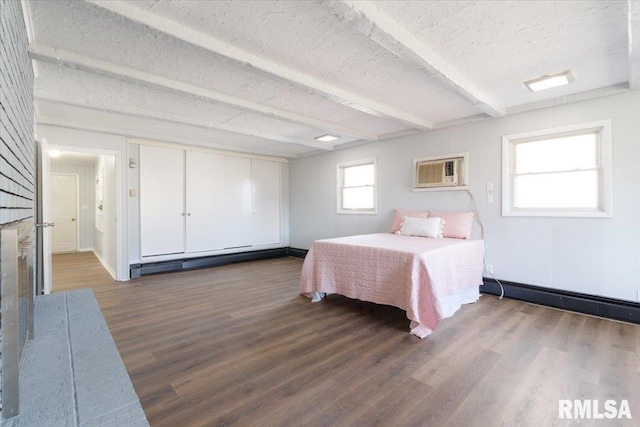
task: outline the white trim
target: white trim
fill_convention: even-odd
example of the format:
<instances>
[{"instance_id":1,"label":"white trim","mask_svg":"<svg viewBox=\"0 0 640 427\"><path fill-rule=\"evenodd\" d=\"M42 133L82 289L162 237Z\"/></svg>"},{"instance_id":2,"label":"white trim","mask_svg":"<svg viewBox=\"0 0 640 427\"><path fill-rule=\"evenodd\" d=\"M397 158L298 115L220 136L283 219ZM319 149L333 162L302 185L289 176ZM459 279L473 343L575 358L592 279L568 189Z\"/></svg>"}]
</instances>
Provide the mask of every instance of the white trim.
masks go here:
<instances>
[{"instance_id":1,"label":"white trim","mask_svg":"<svg viewBox=\"0 0 640 427\"><path fill-rule=\"evenodd\" d=\"M612 189L612 121L608 119L535 131L503 136L502 141L502 216L539 217L574 217L611 218L613 214ZM513 147L517 143L540 140L548 138L567 136L574 134L579 134L598 131L599 136L598 140L600 163L598 168L600 177L599 191L601 205L596 209L517 209L513 207Z\"/></svg>"},{"instance_id":2,"label":"white trim","mask_svg":"<svg viewBox=\"0 0 640 427\"><path fill-rule=\"evenodd\" d=\"M105 269L111 276L113 279L117 281L116 274L100 254L99 252L94 249L92 249L92 251L96 257L100 262Z\"/></svg>"},{"instance_id":3,"label":"white trim","mask_svg":"<svg viewBox=\"0 0 640 427\"><path fill-rule=\"evenodd\" d=\"M377 157L370 158L352 161L340 162L336 163L336 214L357 215L377 215L377 190L378 182L377 175L378 177ZM342 169L350 167L363 165L367 165L372 163L374 166L374 180L373 187L374 191L373 198L373 204L374 206L372 210L366 209L342 209Z\"/></svg>"}]
</instances>

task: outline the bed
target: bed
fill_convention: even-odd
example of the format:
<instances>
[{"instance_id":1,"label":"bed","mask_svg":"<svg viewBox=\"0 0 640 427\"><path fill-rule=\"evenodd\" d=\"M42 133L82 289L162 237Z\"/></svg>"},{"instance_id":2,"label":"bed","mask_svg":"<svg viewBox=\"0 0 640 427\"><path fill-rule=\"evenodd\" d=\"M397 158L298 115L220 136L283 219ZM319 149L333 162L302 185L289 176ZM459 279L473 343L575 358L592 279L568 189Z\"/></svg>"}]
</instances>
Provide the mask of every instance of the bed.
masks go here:
<instances>
[{"instance_id":1,"label":"bed","mask_svg":"<svg viewBox=\"0 0 640 427\"><path fill-rule=\"evenodd\" d=\"M482 283L484 244L482 240L443 238L436 239L387 233L380 233L321 240L315 241L306 256L301 273L301 292L316 302L328 294L337 294L364 301L394 306L405 310L410 323L410 332L423 339L433 332L440 320L451 316L464 304L477 301L479 297L479 287Z\"/></svg>"}]
</instances>

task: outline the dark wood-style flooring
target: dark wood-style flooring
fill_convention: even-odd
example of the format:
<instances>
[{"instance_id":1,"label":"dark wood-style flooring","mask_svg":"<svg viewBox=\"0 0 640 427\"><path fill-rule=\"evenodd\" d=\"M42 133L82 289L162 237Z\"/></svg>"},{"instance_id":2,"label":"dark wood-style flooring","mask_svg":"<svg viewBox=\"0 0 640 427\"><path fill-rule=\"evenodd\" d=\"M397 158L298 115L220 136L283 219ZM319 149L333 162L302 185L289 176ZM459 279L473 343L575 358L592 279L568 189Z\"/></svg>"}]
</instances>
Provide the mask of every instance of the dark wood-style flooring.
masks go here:
<instances>
[{"instance_id":1,"label":"dark wood-style flooring","mask_svg":"<svg viewBox=\"0 0 640 427\"><path fill-rule=\"evenodd\" d=\"M463 308L451 318L443 320L434 334L422 340L408 334L408 321L402 310L332 296L316 305L298 293L301 260L288 258L236 264L201 270L147 276L127 282L114 282L91 253L54 255L54 292L83 287L92 287L151 426L465 426L636 425L640 416L640 326L602 319L489 296ZM606 399L628 400L633 420L558 420L558 399L599 399L601 409Z\"/></svg>"}]
</instances>

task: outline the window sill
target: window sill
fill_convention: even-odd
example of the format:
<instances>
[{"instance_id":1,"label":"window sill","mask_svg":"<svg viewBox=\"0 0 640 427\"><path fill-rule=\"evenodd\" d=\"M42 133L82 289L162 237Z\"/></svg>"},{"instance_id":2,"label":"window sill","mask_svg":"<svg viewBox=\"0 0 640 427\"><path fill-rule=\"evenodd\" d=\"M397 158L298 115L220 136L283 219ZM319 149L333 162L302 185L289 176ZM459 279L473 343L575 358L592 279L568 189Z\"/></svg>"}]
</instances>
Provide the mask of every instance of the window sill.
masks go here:
<instances>
[{"instance_id":1,"label":"window sill","mask_svg":"<svg viewBox=\"0 0 640 427\"><path fill-rule=\"evenodd\" d=\"M594 211L507 211L502 211L502 217L536 217L579 218L612 218L612 214L610 212Z\"/></svg>"},{"instance_id":2,"label":"window sill","mask_svg":"<svg viewBox=\"0 0 640 427\"><path fill-rule=\"evenodd\" d=\"M341 210L336 212L339 215L377 215L377 211L356 211L358 210L350 211L343 211Z\"/></svg>"}]
</instances>

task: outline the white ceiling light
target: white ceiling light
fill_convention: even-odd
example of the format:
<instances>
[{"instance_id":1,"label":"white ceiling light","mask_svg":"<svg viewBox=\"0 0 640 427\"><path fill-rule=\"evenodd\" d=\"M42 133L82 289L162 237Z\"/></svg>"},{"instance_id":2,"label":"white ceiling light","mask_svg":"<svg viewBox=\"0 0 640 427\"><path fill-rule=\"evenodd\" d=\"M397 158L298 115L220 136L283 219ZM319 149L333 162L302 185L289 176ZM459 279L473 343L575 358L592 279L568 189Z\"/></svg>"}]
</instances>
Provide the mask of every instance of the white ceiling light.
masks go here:
<instances>
[{"instance_id":1,"label":"white ceiling light","mask_svg":"<svg viewBox=\"0 0 640 427\"><path fill-rule=\"evenodd\" d=\"M570 70L559 73L551 74L527 81L524 82L524 84L530 91L535 92L542 90L560 86L565 85L570 83L574 80Z\"/></svg>"},{"instance_id":2,"label":"white ceiling light","mask_svg":"<svg viewBox=\"0 0 640 427\"><path fill-rule=\"evenodd\" d=\"M315 137L316 140L326 142L331 142L339 139L339 137L328 134L323 135L318 137Z\"/></svg>"},{"instance_id":3,"label":"white ceiling light","mask_svg":"<svg viewBox=\"0 0 640 427\"><path fill-rule=\"evenodd\" d=\"M52 149L47 151L50 157L52 157L56 158L61 156L62 152L59 150Z\"/></svg>"}]
</instances>

